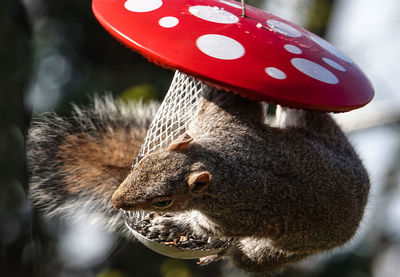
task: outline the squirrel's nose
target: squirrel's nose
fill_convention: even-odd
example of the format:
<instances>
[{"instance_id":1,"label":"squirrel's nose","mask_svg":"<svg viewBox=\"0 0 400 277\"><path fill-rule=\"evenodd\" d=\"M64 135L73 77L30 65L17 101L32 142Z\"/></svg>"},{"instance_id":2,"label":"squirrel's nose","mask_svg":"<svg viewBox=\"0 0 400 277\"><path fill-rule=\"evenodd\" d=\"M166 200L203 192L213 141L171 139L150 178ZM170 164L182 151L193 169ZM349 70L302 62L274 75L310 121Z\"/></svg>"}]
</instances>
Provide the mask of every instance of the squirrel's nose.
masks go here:
<instances>
[{"instance_id":1,"label":"squirrel's nose","mask_svg":"<svg viewBox=\"0 0 400 277\"><path fill-rule=\"evenodd\" d=\"M111 202L112 200L112 205L117 209L123 208L125 206L124 203L124 197L122 191L121 193L121 189L118 188L113 194L112 197Z\"/></svg>"},{"instance_id":2,"label":"squirrel's nose","mask_svg":"<svg viewBox=\"0 0 400 277\"><path fill-rule=\"evenodd\" d=\"M112 197L111 202L112 200L112 205L117 209L132 210L133 206L130 200L133 196L132 193L132 187L130 179L131 179L129 175L117 189L113 194Z\"/></svg>"}]
</instances>

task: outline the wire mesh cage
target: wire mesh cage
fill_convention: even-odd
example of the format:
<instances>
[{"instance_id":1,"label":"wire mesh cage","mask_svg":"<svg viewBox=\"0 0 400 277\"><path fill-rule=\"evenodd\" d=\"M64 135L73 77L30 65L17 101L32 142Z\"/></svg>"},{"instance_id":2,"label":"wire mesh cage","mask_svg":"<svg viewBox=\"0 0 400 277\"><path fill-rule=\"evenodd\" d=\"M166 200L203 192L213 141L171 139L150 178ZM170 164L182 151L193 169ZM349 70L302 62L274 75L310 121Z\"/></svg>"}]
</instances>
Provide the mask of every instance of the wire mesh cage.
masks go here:
<instances>
[{"instance_id":1,"label":"wire mesh cage","mask_svg":"<svg viewBox=\"0 0 400 277\"><path fill-rule=\"evenodd\" d=\"M176 71L168 91L150 126L146 136L137 157L132 164L134 168L141 158L161 148L165 148L171 142L185 132L188 128L197 111L201 98L202 92L210 87L199 81L179 71ZM143 221L148 213L143 211L122 211L126 219L126 223L130 230L135 231L135 223Z\"/></svg>"}]
</instances>

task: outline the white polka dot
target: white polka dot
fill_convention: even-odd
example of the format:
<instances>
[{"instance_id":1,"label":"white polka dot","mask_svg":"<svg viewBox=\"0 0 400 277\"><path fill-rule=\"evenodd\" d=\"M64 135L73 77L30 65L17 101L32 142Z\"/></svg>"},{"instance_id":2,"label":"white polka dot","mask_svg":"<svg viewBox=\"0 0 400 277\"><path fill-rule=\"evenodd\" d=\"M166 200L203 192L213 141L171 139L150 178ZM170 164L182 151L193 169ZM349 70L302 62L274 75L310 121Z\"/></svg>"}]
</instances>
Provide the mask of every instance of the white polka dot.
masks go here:
<instances>
[{"instance_id":1,"label":"white polka dot","mask_svg":"<svg viewBox=\"0 0 400 277\"><path fill-rule=\"evenodd\" d=\"M171 28L177 26L179 22L179 19L175 17L169 16L168 17L164 17L159 20L159 25L165 28Z\"/></svg>"},{"instance_id":2,"label":"white polka dot","mask_svg":"<svg viewBox=\"0 0 400 277\"><path fill-rule=\"evenodd\" d=\"M288 44L287 44L283 47L289 52L295 54L301 54L302 52L302 50L298 47L294 45Z\"/></svg>"},{"instance_id":3,"label":"white polka dot","mask_svg":"<svg viewBox=\"0 0 400 277\"><path fill-rule=\"evenodd\" d=\"M217 7L203 6L198 5L200 6L193 6L189 8L189 12L195 16L204 20L216 23L229 24L237 23L239 21L238 17L231 13Z\"/></svg>"},{"instance_id":4,"label":"white polka dot","mask_svg":"<svg viewBox=\"0 0 400 277\"><path fill-rule=\"evenodd\" d=\"M331 44L325 40L317 36L313 35L309 37L313 40L313 41L326 50L339 58L347 62L352 63L352 60L342 52L335 47Z\"/></svg>"},{"instance_id":5,"label":"white polka dot","mask_svg":"<svg viewBox=\"0 0 400 277\"><path fill-rule=\"evenodd\" d=\"M265 72L270 76L276 79L282 80L287 78L287 75L282 71L274 67L269 67L265 69Z\"/></svg>"},{"instance_id":6,"label":"white polka dot","mask_svg":"<svg viewBox=\"0 0 400 277\"><path fill-rule=\"evenodd\" d=\"M268 26L277 32L290 37L300 37L302 36L301 32L292 26L289 25L280 21L274 20L273 21L272 19L267 21Z\"/></svg>"},{"instance_id":7,"label":"white polka dot","mask_svg":"<svg viewBox=\"0 0 400 277\"><path fill-rule=\"evenodd\" d=\"M330 84L335 84L340 83L338 79L334 74L324 67L312 61L300 58L295 58L291 60L292 65L297 69L306 75L317 80Z\"/></svg>"},{"instance_id":8,"label":"white polka dot","mask_svg":"<svg viewBox=\"0 0 400 277\"><path fill-rule=\"evenodd\" d=\"M323 57L325 58L322 58L324 62L325 62L334 68L341 71L345 72L346 70L345 68L336 62L330 59Z\"/></svg>"},{"instance_id":9,"label":"white polka dot","mask_svg":"<svg viewBox=\"0 0 400 277\"><path fill-rule=\"evenodd\" d=\"M233 7L241 9L242 8L241 5L235 4L237 3L232 3L228 1L224 0L220 0L220 2Z\"/></svg>"},{"instance_id":10,"label":"white polka dot","mask_svg":"<svg viewBox=\"0 0 400 277\"><path fill-rule=\"evenodd\" d=\"M209 56L219 59L226 60L230 60L237 59L243 56L245 52L244 47L240 43L233 39L222 35L212 34L208 34L199 37L196 42L196 44L200 51Z\"/></svg>"},{"instance_id":11,"label":"white polka dot","mask_svg":"<svg viewBox=\"0 0 400 277\"><path fill-rule=\"evenodd\" d=\"M162 0L127 0L124 5L127 10L134 12L148 12L153 11L161 7L163 4Z\"/></svg>"}]
</instances>

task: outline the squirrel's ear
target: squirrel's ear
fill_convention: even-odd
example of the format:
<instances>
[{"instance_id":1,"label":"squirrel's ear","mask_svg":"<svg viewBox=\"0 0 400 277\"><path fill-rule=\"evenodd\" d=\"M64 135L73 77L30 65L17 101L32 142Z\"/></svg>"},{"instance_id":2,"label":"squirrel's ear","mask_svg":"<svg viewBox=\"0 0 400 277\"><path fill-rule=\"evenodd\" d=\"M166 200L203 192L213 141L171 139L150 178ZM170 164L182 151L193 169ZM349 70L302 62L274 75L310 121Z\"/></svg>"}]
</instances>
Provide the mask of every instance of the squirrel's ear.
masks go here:
<instances>
[{"instance_id":1,"label":"squirrel's ear","mask_svg":"<svg viewBox=\"0 0 400 277\"><path fill-rule=\"evenodd\" d=\"M211 177L210 173L206 171L203 172L191 174L189 177L187 182L189 187L189 190L193 193L197 194L203 192L209 185L209 184Z\"/></svg>"},{"instance_id":2,"label":"squirrel's ear","mask_svg":"<svg viewBox=\"0 0 400 277\"><path fill-rule=\"evenodd\" d=\"M180 151L186 149L189 145L192 140L193 142L193 138L189 135L186 133L179 137L168 146L168 150L171 151Z\"/></svg>"}]
</instances>

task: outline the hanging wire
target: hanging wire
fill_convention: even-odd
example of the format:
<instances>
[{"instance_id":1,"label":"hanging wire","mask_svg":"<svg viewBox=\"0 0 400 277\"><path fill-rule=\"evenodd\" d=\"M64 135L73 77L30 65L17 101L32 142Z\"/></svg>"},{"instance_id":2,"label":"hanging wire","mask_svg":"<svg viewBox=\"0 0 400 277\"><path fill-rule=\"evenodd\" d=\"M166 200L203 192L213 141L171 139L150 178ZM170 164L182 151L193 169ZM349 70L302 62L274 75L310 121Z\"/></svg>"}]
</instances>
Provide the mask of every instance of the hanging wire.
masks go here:
<instances>
[{"instance_id":1,"label":"hanging wire","mask_svg":"<svg viewBox=\"0 0 400 277\"><path fill-rule=\"evenodd\" d=\"M245 17L246 17L246 11L245 4L245 0L241 0L242 8L242 15L240 16Z\"/></svg>"}]
</instances>

